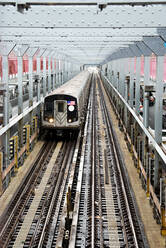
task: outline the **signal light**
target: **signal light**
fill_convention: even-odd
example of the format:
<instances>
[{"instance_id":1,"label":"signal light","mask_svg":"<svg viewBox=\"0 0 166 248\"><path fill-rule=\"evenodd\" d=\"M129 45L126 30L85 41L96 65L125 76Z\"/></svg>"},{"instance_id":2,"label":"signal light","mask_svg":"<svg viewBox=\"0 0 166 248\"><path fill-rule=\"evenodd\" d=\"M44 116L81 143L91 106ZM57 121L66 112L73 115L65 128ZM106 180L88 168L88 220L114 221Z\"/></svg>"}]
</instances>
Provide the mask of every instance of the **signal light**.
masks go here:
<instances>
[{"instance_id":1,"label":"signal light","mask_svg":"<svg viewBox=\"0 0 166 248\"><path fill-rule=\"evenodd\" d=\"M37 129L38 123L37 125L38 118L39 117L35 116L33 118L33 132L36 132L37 130Z\"/></svg>"},{"instance_id":2,"label":"signal light","mask_svg":"<svg viewBox=\"0 0 166 248\"><path fill-rule=\"evenodd\" d=\"M9 158L10 160L14 158L15 146L15 141L12 137L12 139L10 139L9 144L9 153L10 157Z\"/></svg>"},{"instance_id":3,"label":"signal light","mask_svg":"<svg viewBox=\"0 0 166 248\"><path fill-rule=\"evenodd\" d=\"M154 158L152 158L153 154L152 154L150 158L150 159L149 163L150 161L149 165L150 169L149 167L150 177L150 181L153 186L154 184L154 179L155 169L154 162Z\"/></svg>"},{"instance_id":4,"label":"signal light","mask_svg":"<svg viewBox=\"0 0 166 248\"><path fill-rule=\"evenodd\" d=\"M25 127L23 127L23 144L27 143L26 142L27 136L27 128Z\"/></svg>"},{"instance_id":5,"label":"signal light","mask_svg":"<svg viewBox=\"0 0 166 248\"><path fill-rule=\"evenodd\" d=\"M35 131L35 118L33 118L33 131Z\"/></svg>"}]
</instances>

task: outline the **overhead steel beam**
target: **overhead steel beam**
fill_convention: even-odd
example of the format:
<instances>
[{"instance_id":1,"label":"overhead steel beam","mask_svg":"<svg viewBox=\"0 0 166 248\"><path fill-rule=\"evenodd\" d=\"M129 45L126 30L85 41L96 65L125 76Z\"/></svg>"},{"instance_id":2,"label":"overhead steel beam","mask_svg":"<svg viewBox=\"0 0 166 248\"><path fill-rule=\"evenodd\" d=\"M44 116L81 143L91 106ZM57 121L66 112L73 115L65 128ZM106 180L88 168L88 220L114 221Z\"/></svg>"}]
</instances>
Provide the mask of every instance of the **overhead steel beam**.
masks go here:
<instances>
[{"instance_id":1,"label":"overhead steel beam","mask_svg":"<svg viewBox=\"0 0 166 248\"><path fill-rule=\"evenodd\" d=\"M158 28L157 31L160 37L161 36L166 42L166 28L165 27L163 28Z\"/></svg>"},{"instance_id":2,"label":"overhead steel beam","mask_svg":"<svg viewBox=\"0 0 166 248\"><path fill-rule=\"evenodd\" d=\"M1 34L1 40L10 42L14 40L16 44L27 44L33 47L47 48L52 49L55 53L56 49L68 57L72 54L73 59L79 59L78 64L82 60L88 62L89 57L103 61L110 59L117 59L121 56L124 58L128 56L132 57L131 53L125 52L123 48L129 45L133 45L133 42L141 42L142 37L146 35L157 36L159 28L164 30L165 26L165 16L166 8L165 1L120 1L116 0L110 1L106 0L90 1L67 1L48 1L34 0L30 1L22 0L17 0L18 9L31 7L30 11L25 12L21 14L17 12L15 6L5 6L0 10L1 20L0 24ZM82 3L84 6L79 5L75 6L64 6L69 3L74 4ZM15 1L0 1L0 3L14 3ZM50 5L61 3L63 5L54 7ZM137 50L144 51L136 43ZM148 47L146 37L144 41L146 47ZM106 8L100 9L102 3ZM43 4L49 4L49 6L43 6ZM128 51L133 51L131 47ZM92 6L88 6L89 2ZM149 49L153 52L154 49Z\"/></svg>"},{"instance_id":3,"label":"overhead steel beam","mask_svg":"<svg viewBox=\"0 0 166 248\"><path fill-rule=\"evenodd\" d=\"M4 56L8 56L9 54L13 49L16 44L14 43L8 43L8 44L4 42L0 42L0 54Z\"/></svg>"},{"instance_id":4,"label":"overhead steel beam","mask_svg":"<svg viewBox=\"0 0 166 248\"><path fill-rule=\"evenodd\" d=\"M51 35L46 32L43 32L43 34L39 35L37 33L32 35L32 33L27 33L26 35L22 34L23 35L11 34L9 36L10 30L9 28L8 33L8 34L3 33L3 31L2 30L1 37L1 41L4 40L4 42L9 42L14 39L17 41L20 40L22 41L26 39L27 40L28 40L32 39L33 41L40 42L40 41L47 42L47 41L68 42L72 43L77 41L78 42L94 42L94 40L95 38L97 42L121 42L128 42L141 41L143 36L145 36L145 35L138 32L135 36L128 37L130 36L127 35L122 35L111 37L104 36L100 36L99 33L92 36L90 34L84 35L82 32L82 36L80 33L80 36L73 36L76 35L70 36L66 35L66 37L62 37L59 35L55 36L54 34ZM151 33L154 36L158 36L157 34ZM45 36L45 35L47 34L48 35L47 40Z\"/></svg>"},{"instance_id":5,"label":"overhead steel beam","mask_svg":"<svg viewBox=\"0 0 166 248\"><path fill-rule=\"evenodd\" d=\"M4 7L0 12L1 18L0 27L8 27L14 28L14 27L36 29L37 28L55 29L60 28L64 29L69 28L84 28L88 29L95 28L119 28L117 29L126 28L144 28L153 27L157 28L161 27L165 27L165 21L166 5L152 5L144 7L142 6L137 7L125 6L109 6L102 12L98 13L96 6L90 6L92 7L84 6L75 7L69 6L63 7L57 6L56 8L52 8L52 6L32 6L31 10L22 15L16 11L14 6ZM6 18L10 15L10 18Z\"/></svg>"},{"instance_id":6,"label":"overhead steel beam","mask_svg":"<svg viewBox=\"0 0 166 248\"><path fill-rule=\"evenodd\" d=\"M77 42L79 44L86 43L84 44L91 43L107 43L105 44L114 43L125 43L129 42L140 41L142 40L142 36L136 37L138 36L130 37L106 37L108 36L102 37L96 37L96 38L88 36L89 37L84 36L80 37L60 37L62 36L56 37L45 37L45 35L41 36L38 36L37 34L34 36L29 36L28 34L28 37L23 35L20 37L21 36L11 35L1 35L1 41L8 42L12 39L17 41L24 42L25 45L26 41L28 43L33 41L34 42L42 43L43 42L47 42L66 43L75 43Z\"/></svg>"},{"instance_id":7,"label":"overhead steel beam","mask_svg":"<svg viewBox=\"0 0 166 248\"><path fill-rule=\"evenodd\" d=\"M151 55L153 52L150 47L149 47L143 42L135 42L139 49L141 50L143 55L146 56L151 56Z\"/></svg>"},{"instance_id":8,"label":"overhead steel beam","mask_svg":"<svg viewBox=\"0 0 166 248\"><path fill-rule=\"evenodd\" d=\"M124 28L126 27L114 29L111 27L102 27L102 29L94 28L88 29L85 27L81 28L81 29L77 27L73 28L68 28L62 27L61 29L51 28L40 28L36 29L32 27L29 29L30 28L21 27L17 28L13 27L1 26L1 35L13 36L21 38L22 36L26 36L31 37L35 36L39 37L47 35L47 37L58 37L65 38L70 37L68 38L75 37L75 38L82 37L96 37L106 38L119 37L140 37L148 35L148 36L157 35L158 35L157 29L152 27L132 28ZM0 11L1 15L4 15L4 12ZM160 28L160 30L164 30L164 28Z\"/></svg>"},{"instance_id":9,"label":"overhead steel beam","mask_svg":"<svg viewBox=\"0 0 166 248\"><path fill-rule=\"evenodd\" d=\"M141 5L145 6L150 5L166 4L166 2L163 0L156 1L156 0L147 1L141 0L134 0L136 1L130 0L125 0L121 1L117 0L95 0L74 0L76 1L68 0L51 0L47 1L37 0L17 0L19 1L11 0L0 0L0 4L5 5L10 5L8 4L15 5L26 5L24 6L28 8L28 5L98 5L100 6L101 4L108 5L127 5L136 6Z\"/></svg>"},{"instance_id":10,"label":"overhead steel beam","mask_svg":"<svg viewBox=\"0 0 166 248\"><path fill-rule=\"evenodd\" d=\"M145 43L156 55L160 56L164 56L166 53L166 48L164 42L163 38L162 40L159 36L157 37L144 37L144 39L143 39Z\"/></svg>"}]
</instances>

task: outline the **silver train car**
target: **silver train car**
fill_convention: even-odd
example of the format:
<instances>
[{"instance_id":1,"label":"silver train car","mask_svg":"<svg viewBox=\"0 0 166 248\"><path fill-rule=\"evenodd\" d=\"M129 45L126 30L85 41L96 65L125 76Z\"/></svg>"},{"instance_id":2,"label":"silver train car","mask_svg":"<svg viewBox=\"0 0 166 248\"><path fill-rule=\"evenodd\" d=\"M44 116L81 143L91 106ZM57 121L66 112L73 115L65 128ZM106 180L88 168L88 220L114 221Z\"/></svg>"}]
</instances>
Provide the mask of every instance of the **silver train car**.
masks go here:
<instances>
[{"instance_id":1,"label":"silver train car","mask_svg":"<svg viewBox=\"0 0 166 248\"><path fill-rule=\"evenodd\" d=\"M56 89L47 96L45 97L43 109L42 114L42 129L52 129L61 130L67 129L73 130L80 129L86 108L86 104L88 99L88 95L90 85L91 77L91 73L88 71L83 71L72 79L60 87Z\"/></svg>"}]
</instances>

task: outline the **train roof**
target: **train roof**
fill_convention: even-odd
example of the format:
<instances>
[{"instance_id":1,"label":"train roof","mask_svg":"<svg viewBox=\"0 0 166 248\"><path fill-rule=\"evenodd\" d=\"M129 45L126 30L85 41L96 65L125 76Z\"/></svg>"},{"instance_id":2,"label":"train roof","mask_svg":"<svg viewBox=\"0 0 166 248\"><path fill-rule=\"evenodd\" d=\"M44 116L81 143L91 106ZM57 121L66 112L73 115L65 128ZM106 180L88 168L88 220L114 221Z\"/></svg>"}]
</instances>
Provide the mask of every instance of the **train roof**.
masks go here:
<instances>
[{"instance_id":1,"label":"train roof","mask_svg":"<svg viewBox=\"0 0 166 248\"><path fill-rule=\"evenodd\" d=\"M85 85L90 74L89 71L83 71L73 78L58 88L56 89L48 95L46 96L48 97L56 94L65 95L70 95L75 97L79 97L81 93L81 92Z\"/></svg>"}]
</instances>

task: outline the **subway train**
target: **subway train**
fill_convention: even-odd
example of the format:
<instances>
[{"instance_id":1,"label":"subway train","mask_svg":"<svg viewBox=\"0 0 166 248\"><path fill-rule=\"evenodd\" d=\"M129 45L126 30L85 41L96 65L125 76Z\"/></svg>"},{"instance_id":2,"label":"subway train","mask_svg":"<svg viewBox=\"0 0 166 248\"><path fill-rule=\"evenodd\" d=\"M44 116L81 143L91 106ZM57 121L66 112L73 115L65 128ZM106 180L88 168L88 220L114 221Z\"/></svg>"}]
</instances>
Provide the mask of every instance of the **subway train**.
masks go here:
<instances>
[{"instance_id":1,"label":"subway train","mask_svg":"<svg viewBox=\"0 0 166 248\"><path fill-rule=\"evenodd\" d=\"M57 133L61 134L67 130L79 130L81 126L87 103L89 90L91 79L92 73L87 70L82 72L69 81L58 88L45 97L44 102L42 114L42 129L55 129Z\"/></svg>"}]
</instances>

